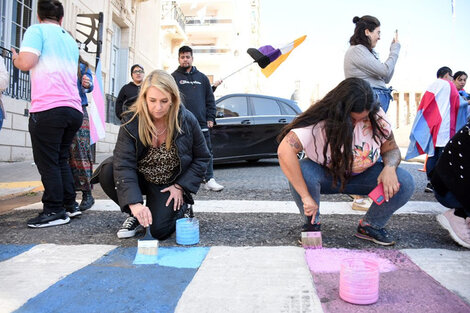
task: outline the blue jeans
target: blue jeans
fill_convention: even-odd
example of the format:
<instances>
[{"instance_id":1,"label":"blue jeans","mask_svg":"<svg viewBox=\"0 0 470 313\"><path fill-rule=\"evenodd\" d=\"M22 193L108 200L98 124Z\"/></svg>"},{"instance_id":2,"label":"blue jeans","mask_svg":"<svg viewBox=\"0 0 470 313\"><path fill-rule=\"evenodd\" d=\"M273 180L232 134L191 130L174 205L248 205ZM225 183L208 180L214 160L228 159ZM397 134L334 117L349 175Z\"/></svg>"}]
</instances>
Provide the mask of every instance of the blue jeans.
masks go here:
<instances>
[{"instance_id":1,"label":"blue jeans","mask_svg":"<svg viewBox=\"0 0 470 313\"><path fill-rule=\"evenodd\" d=\"M332 187L332 178L323 166L307 158L300 160L301 170L309 192L318 205L320 205L320 194L345 194L368 195L377 185L377 178L383 169L384 166L382 162L378 162L362 173L351 177L346 183L343 191L339 191L340 187L339 181L335 188ZM364 222L368 223L373 227L378 229L383 228L394 212L407 203L413 193L415 184L412 176L405 170L398 167L396 171L400 187L399 191L388 201L379 206L375 203L373 203L363 218ZM291 193L301 214L305 217L306 223L311 222L311 217L305 216L303 209L303 204L299 195L290 184ZM315 219L315 223L320 223L320 211L318 210Z\"/></svg>"},{"instance_id":2,"label":"blue jeans","mask_svg":"<svg viewBox=\"0 0 470 313\"><path fill-rule=\"evenodd\" d=\"M392 91L391 87L389 88L382 88L372 87L373 90L377 96L381 106L385 113L388 111L389 106L390 102L392 99L391 93Z\"/></svg>"}]
</instances>

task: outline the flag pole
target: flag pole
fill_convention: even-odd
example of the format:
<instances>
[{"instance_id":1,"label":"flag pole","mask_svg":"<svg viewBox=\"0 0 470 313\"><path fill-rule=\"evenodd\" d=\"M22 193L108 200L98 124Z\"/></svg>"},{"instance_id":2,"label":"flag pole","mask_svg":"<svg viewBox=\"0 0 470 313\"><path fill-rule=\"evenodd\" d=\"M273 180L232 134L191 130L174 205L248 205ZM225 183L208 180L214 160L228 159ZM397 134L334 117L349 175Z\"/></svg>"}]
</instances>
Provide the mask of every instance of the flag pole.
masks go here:
<instances>
[{"instance_id":1,"label":"flag pole","mask_svg":"<svg viewBox=\"0 0 470 313\"><path fill-rule=\"evenodd\" d=\"M252 62L246 65L232 73L220 80L224 81L228 78L242 70L250 66L255 63L257 62L255 61Z\"/></svg>"}]
</instances>

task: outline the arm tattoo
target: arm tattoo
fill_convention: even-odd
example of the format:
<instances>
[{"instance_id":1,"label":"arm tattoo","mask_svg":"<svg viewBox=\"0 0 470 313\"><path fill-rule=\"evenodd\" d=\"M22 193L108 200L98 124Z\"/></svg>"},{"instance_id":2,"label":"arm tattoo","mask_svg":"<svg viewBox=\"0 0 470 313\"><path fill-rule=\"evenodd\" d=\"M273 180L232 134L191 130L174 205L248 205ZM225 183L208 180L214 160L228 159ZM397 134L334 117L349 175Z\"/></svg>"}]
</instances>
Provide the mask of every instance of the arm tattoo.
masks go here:
<instances>
[{"instance_id":1,"label":"arm tattoo","mask_svg":"<svg viewBox=\"0 0 470 313\"><path fill-rule=\"evenodd\" d=\"M290 132L289 132L286 137L286 139L288 143L294 150L299 152L300 151L302 150L302 146L299 141L297 137L294 133Z\"/></svg>"},{"instance_id":2,"label":"arm tattoo","mask_svg":"<svg viewBox=\"0 0 470 313\"><path fill-rule=\"evenodd\" d=\"M401 160L401 154L399 149L394 139L394 138L393 131L387 139L386 144L390 146L391 148L390 150L383 153L382 155L383 161L385 166L396 167L400 164Z\"/></svg>"}]
</instances>

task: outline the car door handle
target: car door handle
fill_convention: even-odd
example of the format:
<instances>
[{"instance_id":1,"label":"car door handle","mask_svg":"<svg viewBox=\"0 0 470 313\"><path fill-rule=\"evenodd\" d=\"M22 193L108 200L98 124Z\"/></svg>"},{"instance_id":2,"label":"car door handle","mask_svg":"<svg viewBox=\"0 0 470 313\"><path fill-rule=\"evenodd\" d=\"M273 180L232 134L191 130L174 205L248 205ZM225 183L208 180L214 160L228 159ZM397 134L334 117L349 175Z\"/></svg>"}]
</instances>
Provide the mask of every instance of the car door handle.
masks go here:
<instances>
[{"instance_id":1,"label":"car door handle","mask_svg":"<svg viewBox=\"0 0 470 313\"><path fill-rule=\"evenodd\" d=\"M247 120L243 120L242 119L241 124L246 125L252 124L251 123L251 122L248 118Z\"/></svg>"},{"instance_id":2,"label":"car door handle","mask_svg":"<svg viewBox=\"0 0 470 313\"><path fill-rule=\"evenodd\" d=\"M284 118L282 118L277 121L280 123L287 123L287 120Z\"/></svg>"}]
</instances>

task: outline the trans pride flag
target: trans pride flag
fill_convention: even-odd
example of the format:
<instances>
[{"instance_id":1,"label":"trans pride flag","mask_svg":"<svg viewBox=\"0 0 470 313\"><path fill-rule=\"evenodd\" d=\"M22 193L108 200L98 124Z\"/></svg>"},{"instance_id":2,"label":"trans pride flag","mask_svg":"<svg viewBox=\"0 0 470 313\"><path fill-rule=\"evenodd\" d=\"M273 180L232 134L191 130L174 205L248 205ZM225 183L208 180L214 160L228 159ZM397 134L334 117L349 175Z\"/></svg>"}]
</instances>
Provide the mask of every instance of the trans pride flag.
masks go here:
<instances>
[{"instance_id":1,"label":"trans pride flag","mask_svg":"<svg viewBox=\"0 0 470 313\"><path fill-rule=\"evenodd\" d=\"M276 49L269 45L263 46L258 49L251 48L247 51L250 56L257 62L262 69L262 73L268 78L286 59L292 51L302 43L305 39L306 35L303 36L284 46Z\"/></svg>"},{"instance_id":2,"label":"trans pride flag","mask_svg":"<svg viewBox=\"0 0 470 313\"><path fill-rule=\"evenodd\" d=\"M96 68L96 72L94 76L93 82L94 88L92 92L91 100L88 106L88 111L90 123L90 143L93 144L105 137L105 107L103 83L101 71L101 63L99 59Z\"/></svg>"},{"instance_id":3,"label":"trans pride flag","mask_svg":"<svg viewBox=\"0 0 470 313\"><path fill-rule=\"evenodd\" d=\"M434 83L429 86L424 95L420 103L410 135L410 142L405 159L407 160L422 154L427 154L432 157L436 146L443 147L462 125L457 125L460 103L460 97L456 88L453 83L443 79L437 79Z\"/></svg>"}]
</instances>

